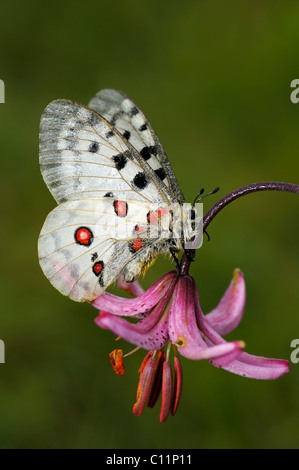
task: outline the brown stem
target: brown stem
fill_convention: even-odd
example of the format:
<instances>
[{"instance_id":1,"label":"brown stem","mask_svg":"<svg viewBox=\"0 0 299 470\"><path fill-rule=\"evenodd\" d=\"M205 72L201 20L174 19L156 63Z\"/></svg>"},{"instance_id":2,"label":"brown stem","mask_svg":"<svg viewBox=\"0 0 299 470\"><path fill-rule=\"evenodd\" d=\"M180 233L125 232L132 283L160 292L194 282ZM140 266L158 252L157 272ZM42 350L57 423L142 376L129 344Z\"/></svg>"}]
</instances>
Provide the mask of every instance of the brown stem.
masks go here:
<instances>
[{"instance_id":1,"label":"brown stem","mask_svg":"<svg viewBox=\"0 0 299 470\"><path fill-rule=\"evenodd\" d=\"M214 218L222 209L235 200L241 197L255 192L264 191L278 191L291 192L299 195L299 185L289 183L277 182L263 182L261 183L255 183L238 188L222 198L210 209L208 211L203 218L203 232L207 229L208 226ZM180 274L183 275L187 274L189 270L191 261L193 261L195 257L195 250L185 250L181 260L180 267Z\"/></svg>"}]
</instances>

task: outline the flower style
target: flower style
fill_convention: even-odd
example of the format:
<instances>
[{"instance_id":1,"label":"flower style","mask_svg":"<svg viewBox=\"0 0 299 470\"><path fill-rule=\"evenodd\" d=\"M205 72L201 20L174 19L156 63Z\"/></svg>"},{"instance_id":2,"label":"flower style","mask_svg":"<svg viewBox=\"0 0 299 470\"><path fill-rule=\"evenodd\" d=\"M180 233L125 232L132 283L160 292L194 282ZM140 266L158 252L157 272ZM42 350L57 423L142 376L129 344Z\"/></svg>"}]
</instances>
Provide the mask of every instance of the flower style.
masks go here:
<instances>
[{"instance_id":1,"label":"flower style","mask_svg":"<svg viewBox=\"0 0 299 470\"><path fill-rule=\"evenodd\" d=\"M150 408L154 406L162 391L160 414L160 421L164 422L170 414L174 415L178 406L182 389L182 366L177 353L187 358L195 360L207 359L215 366L245 377L265 380L278 378L290 370L288 361L255 356L244 352L245 343L241 341L228 342L220 336L232 331L239 323L243 314L246 296L244 279L240 270L236 269L229 287L217 307L205 316L202 311L195 282L191 275L169 271L144 292L137 280L129 285L121 278L118 286L127 290L136 297L127 299L105 292L91 304L100 311L95 323L102 328L111 330L115 334L140 348L149 350L139 369L140 377L137 392L137 399L132 411L136 416L140 416L146 403ZM123 353L118 349L110 353L110 359L115 371L120 375L124 374ZM171 348L174 356L173 374L170 359ZM129 317L136 322L128 321L125 317Z\"/></svg>"}]
</instances>

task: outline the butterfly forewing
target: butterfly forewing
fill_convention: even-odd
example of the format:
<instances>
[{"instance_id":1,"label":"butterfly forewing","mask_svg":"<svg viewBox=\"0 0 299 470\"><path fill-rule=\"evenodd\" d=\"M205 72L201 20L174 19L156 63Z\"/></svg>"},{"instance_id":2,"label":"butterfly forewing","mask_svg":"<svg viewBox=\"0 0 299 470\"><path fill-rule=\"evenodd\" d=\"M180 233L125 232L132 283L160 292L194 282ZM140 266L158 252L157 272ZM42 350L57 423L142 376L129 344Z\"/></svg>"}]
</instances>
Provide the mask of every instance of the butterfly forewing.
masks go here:
<instances>
[{"instance_id":1,"label":"butterfly forewing","mask_svg":"<svg viewBox=\"0 0 299 470\"><path fill-rule=\"evenodd\" d=\"M101 197L108 193L112 192L114 196L164 203L170 202L171 195L161 188L156 176L148 165L142 165L138 160L138 153L110 124L95 112L79 104L66 100L58 100L49 104L42 116L40 132L40 163L43 176L51 192L58 203L73 199L79 199L86 196L95 197Z\"/></svg>"},{"instance_id":2,"label":"butterfly forewing","mask_svg":"<svg viewBox=\"0 0 299 470\"><path fill-rule=\"evenodd\" d=\"M146 162L154 171L158 177L169 189L180 203L184 203L184 197L178 184L170 163L158 138L149 121L141 110L131 98L119 90L111 89L104 89L97 93L89 103L89 107L95 110L110 122L134 147Z\"/></svg>"}]
</instances>

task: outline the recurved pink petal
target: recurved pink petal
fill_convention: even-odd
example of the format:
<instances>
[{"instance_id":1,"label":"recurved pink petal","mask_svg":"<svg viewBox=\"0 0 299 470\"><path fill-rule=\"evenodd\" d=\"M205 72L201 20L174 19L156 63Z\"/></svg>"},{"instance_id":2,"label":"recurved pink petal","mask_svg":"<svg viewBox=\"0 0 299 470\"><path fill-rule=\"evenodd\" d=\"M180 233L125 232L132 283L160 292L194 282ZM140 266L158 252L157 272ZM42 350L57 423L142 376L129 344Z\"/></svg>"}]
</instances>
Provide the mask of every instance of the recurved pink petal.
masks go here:
<instances>
[{"instance_id":1,"label":"recurved pink petal","mask_svg":"<svg viewBox=\"0 0 299 470\"><path fill-rule=\"evenodd\" d=\"M245 377L264 380L277 379L289 371L289 363L285 360L268 358L252 355L241 351L240 355L228 364L217 358L210 361L214 366L222 368L228 371ZM195 298L197 318L200 328L204 336L206 343L211 347L216 344L226 344L225 340L211 327L210 322L206 321L206 316L202 313L198 298L197 289L196 291Z\"/></svg>"},{"instance_id":2,"label":"recurved pink petal","mask_svg":"<svg viewBox=\"0 0 299 470\"><path fill-rule=\"evenodd\" d=\"M217 307L209 313L205 315L205 318L214 330L221 335L228 333L235 329L240 322L244 311L246 298L246 292L244 278L242 273L239 269L235 269L232 280L229 286Z\"/></svg>"},{"instance_id":3,"label":"recurved pink petal","mask_svg":"<svg viewBox=\"0 0 299 470\"><path fill-rule=\"evenodd\" d=\"M140 284L138 279L130 283L126 282L123 275L121 275L118 280L118 288L126 291L132 295L132 296L137 297L143 294L144 292L144 290Z\"/></svg>"},{"instance_id":4,"label":"recurved pink petal","mask_svg":"<svg viewBox=\"0 0 299 470\"><path fill-rule=\"evenodd\" d=\"M95 300L91 304L99 310L101 310L121 316L135 316L146 313L154 307L168 291L170 282L177 279L176 271L170 271L164 275L142 294L135 298L131 298L129 299L121 297L105 292Z\"/></svg>"},{"instance_id":5,"label":"recurved pink petal","mask_svg":"<svg viewBox=\"0 0 299 470\"><path fill-rule=\"evenodd\" d=\"M244 347L244 343L239 341L232 342L220 341L209 347L202 337L196 321L196 310L195 297L197 293L195 282L190 276L185 276L180 278L175 287L169 310L169 336L172 343L176 345L180 354L185 357L195 360L206 359L221 357L223 365L228 363L238 356Z\"/></svg>"},{"instance_id":6,"label":"recurved pink petal","mask_svg":"<svg viewBox=\"0 0 299 470\"><path fill-rule=\"evenodd\" d=\"M150 320L147 325L151 325L153 327L147 330L142 320L137 323L131 323L125 319L106 312L100 312L99 316L95 319L95 323L102 328L110 330L118 336L127 341L146 350L157 350L163 348L168 340L168 335L167 314L164 313L161 317L155 324L152 325ZM148 316L145 320L149 318Z\"/></svg>"},{"instance_id":7,"label":"recurved pink petal","mask_svg":"<svg viewBox=\"0 0 299 470\"><path fill-rule=\"evenodd\" d=\"M205 339L208 340L210 345L224 344L228 342L224 339L220 335L210 324L207 320L205 315L203 313L200 304L196 284L193 278L192 279L194 292L194 296L196 316L197 323Z\"/></svg>"},{"instance_id":8,"label":"recurved pink petal","mask_svg":"<svg viewBox=\"0 0 299 470\"><path fill-rule=\"evenodd\" d=\"M276 379L289 372L289 365L288 361L280 359L275 359L252 355L242 352L237 359L231 362L230 364L223 367L219 365L213 361L210 362L217 367L221 367L226 370L230 372L244 377L262 380L271 380Z\"/></svg>"},{"instance_id":9,"label":"recurved pink petal","mask_svg":"<svg viewBox=\"0 0 299 470\"><path fill-rule=\"evenodd\" d=\"M169 331L169 335L171 342L177 346L179 353L187 357L192 357L200 346L202 349L207 347L199 331L196 322L193 289L192 282L190 276L185 276L180 278L175 287L170 304L168 317Z\"/></svg>"},{"instance_id":10,"label":"recurved pink petal","mask_svg":"<svg viewBox=\"0 0 299 470\"><path fill-rule=\"evenodd\" d=\"M239 356L246 344L242 341L234 341L232 342L226 342L223 344L216 345L214 346L210 346L202 352L198 352L196 359L211 359L216 358L215 360L218 364L223 366L229 363Z\"/></svg>"}]
</instances>

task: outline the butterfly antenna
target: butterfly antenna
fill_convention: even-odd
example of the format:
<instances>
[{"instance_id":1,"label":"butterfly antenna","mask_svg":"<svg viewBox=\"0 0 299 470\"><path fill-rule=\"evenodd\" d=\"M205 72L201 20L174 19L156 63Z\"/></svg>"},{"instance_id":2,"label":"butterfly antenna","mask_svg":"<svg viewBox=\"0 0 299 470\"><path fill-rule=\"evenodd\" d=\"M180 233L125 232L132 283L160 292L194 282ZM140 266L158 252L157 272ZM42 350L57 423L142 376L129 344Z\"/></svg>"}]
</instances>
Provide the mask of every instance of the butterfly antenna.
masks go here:
<instances>
[{"instance_id":1,"label":"butterfly antenna","mask_svg":"<svg viewBox=\"0 0 299 470\"><path fill-rule=\"evenodd\" d=\"M220 188L218 187L215 188L215 189L206 194L202 196L204 189L202 188L199 193L196 197L193 203L193 206L198 202L204 198L210 195L214 194L218 192Z\"/></svg>"},{"instance_id":2,"label":"butterfly antenna","mask_svg":"<svg viewBox=\"0 0 299 470\"><path fill-rule=\"evenodd\" d=\"M197 196L196 196L192 205L192 207L194 207L196 203L198 198L200 198L200 197L204 192L204 188L201 188L201 189Z\"/></svg>"}]
</instances>

